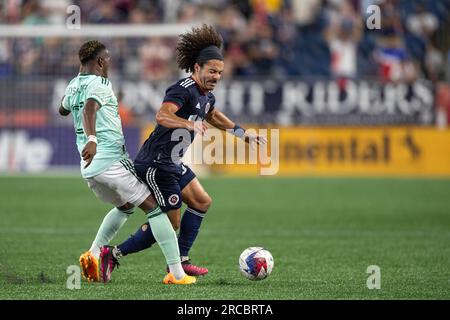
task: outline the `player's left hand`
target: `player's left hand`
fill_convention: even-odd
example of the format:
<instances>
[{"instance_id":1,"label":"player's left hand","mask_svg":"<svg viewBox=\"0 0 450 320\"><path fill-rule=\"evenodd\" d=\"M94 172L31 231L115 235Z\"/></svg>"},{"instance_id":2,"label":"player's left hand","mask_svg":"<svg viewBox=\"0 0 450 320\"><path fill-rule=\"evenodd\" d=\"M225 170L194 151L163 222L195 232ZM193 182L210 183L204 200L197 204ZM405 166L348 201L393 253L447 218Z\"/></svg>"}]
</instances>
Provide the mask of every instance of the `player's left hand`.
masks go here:
<instances>
[{"instance_id":1,"label":"player's left hand","mask_svg":"<svg viewBox=\"0 0 450 320\"><path fill-rule=\"evenodd\" d=\"M264 136L252 133L245 132L244 135L244 141L250 144L254 142L256 142L258 145L267 143L267 138Z\"/></svg>"},{"instance_id":2,"label":"player's left hand","mask_svg":"<svg viewBox=\"0 0 450 320\"><path fill-rule=\"evenodd\" d=\"M82 151L82 156L83 160L87 162L84 168L87 168L91 163L96 153L97 144L95 142L91 141L89 141L85 146Z\"/></svg>"}]
</instances>

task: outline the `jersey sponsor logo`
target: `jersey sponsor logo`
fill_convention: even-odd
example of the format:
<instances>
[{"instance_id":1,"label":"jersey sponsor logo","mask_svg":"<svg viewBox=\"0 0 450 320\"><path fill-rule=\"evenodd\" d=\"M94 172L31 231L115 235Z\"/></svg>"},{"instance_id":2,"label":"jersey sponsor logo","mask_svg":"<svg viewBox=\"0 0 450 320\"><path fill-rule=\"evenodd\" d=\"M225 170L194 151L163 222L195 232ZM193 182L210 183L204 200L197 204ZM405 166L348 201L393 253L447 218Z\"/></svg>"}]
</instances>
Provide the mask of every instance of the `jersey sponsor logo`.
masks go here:
<instances>
[{"instance_id":1,"label":"jersey sponsor logo","mask_svg":"<svg viewBox=\"0 0 450 320\"><path fill-rule=\"evenodd\" d=\"M174 206L175 205L179 202L179 196L176 194L171 194L173 195L169 196L168 200L170 205Z\"/></svg>"}]
</instances>

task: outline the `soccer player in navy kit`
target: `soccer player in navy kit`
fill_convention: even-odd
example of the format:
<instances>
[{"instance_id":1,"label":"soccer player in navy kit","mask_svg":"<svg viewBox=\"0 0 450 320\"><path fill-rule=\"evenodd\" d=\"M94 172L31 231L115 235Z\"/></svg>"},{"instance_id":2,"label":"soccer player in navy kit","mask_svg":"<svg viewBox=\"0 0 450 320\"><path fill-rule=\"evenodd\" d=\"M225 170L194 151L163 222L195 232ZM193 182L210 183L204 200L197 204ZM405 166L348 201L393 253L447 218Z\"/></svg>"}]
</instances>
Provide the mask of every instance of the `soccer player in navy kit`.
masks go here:
<instances>
[{"instance_id":1,"label":"soccer player in navy kit","mask_svg":"<svg viewBox=\"0 0 450 320\"><path fill-rule=\"evenodd\" d=\"M207 128L204 121L219 129L226 130L248 142L266 143L265 137L246 133L244 129L237 125L215 107L215 98L212 93L221 77L224 67L223 57L220 51L222 39L212 26L203 25L199 28L193 28L191 32L181 35L177 47L177 63L180 69L192 72L191 76L180 80L167 89L162 105L156 116L157 126L141 148L134 162L135 169L141 179L147 183L162 210L167 213L175 230L180 229L178 240L183 269L189 275L204 275L208 273L208 269L193 265L189 258L189 251L198 234L201 223L211 204L212 200L190 168L181 162L181 158L193 140L196 133L205 134ZM110 247L110 254L102 258L116 260L122 256L150 247L155 241L148 224L144 224L136 233L123 243L115 247ZM181 202L187 203L187 207L181 220Z\"/></svg>"}]
</instances>

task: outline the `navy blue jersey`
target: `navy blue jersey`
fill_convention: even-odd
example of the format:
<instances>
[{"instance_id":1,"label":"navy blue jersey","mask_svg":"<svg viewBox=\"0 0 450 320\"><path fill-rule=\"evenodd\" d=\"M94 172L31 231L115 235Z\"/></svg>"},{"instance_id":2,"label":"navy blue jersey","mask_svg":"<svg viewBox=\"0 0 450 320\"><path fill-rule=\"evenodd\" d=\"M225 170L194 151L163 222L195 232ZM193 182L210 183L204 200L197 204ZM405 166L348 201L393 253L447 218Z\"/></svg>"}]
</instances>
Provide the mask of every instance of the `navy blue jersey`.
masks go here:
<instances>
[{"instance_id":1,"label":"navy blue jersey","mask_svg":"<svg viewBox=\"0 0 450 320\"><path fill-rule=\"evenodd\" d=\"M193 141L195 133L186 129L170 129L158 124L150 135L141 148L134 162L135 166L151 166L162 169L169 172L182 173L181 159L187 149ZM177 116L190 121L203 121L206 117L208 113L214 109L215 97L211 92L203 92L193 79L189 77L180 80L167 89L165 95L163 102L167 102L172 103L178 107Z\"/></svg>"}]
</instances>

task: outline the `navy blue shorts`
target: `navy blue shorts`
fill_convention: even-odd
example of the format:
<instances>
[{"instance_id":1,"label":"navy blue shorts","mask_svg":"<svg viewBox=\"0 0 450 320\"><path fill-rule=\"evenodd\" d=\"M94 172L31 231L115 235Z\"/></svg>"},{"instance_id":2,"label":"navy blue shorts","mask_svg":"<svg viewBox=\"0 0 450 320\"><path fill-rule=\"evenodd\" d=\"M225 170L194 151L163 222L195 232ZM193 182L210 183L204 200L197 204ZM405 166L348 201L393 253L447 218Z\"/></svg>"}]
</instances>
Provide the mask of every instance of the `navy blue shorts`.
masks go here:
<instances>
[{"instance_id":1,"label":"navy blue shorts","mask_svg":"<svg viewBox=\"0 0 450 320\"><path fill-rule=\"evenodd\" d=\"M168 210L179 209L182 205L182 197L181 192L184 188L190 182L196 177L193 171L186 165L182 164L183 169L182 174L168 172L158 168L150 166L148 167L136 166L136 170L139 177L146 182L152 192L153 196L161 208L163 212L167 212Z\"/></svg>"}]
</instances>

